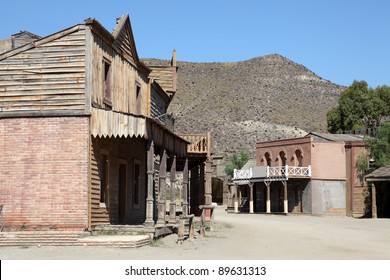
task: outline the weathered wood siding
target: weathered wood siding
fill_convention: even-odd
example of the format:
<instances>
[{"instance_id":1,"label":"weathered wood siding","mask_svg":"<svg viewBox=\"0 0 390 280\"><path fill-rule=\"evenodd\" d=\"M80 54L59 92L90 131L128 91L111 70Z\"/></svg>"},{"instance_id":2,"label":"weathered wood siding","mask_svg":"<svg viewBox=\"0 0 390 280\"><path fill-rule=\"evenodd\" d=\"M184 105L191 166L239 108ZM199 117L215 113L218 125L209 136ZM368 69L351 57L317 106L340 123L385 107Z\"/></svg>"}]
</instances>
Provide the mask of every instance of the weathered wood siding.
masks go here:
<instances>
[{"instance_id":1,"label":"weathered wood siding","mask_svg":"<svg viewBox=\"0 0 390 280\"><path fill-rule=\"evenodd\" d=\"M35 40L40 39L40 37L36 35L26 31L22 31L22 32L12 35L12 47L13 49L27 44Z\"/></svg>"},{"instance_id":2,"label":"weathered wood siding","mask_svg":"<svg viewBox=\"0 0 390 280\"><path fill-rule=\"evenodd\" d=\"M151 74L150 76L158 82L164 90L170 94L176 92L176 67L173 66L169 67L149 66L152 70Z\"/></svg>"},{"instance_id":3,"label":"weathered wood siding","mask_svg":"<svg viewBox=\"0 0 390 280\"><path fill-rule=\"evenodd\" d=\"M112 46L99 36L92 31L92 43L91 50L92 54L91 67L92 72L91 76L93 80L91 84L91 100L95 105L103 108L107 106L104 103L104 73L103 60L109 61L111 64L111 94L112 110L120 112L147 116L148 110L148 80L146 76L139 72L133 64L121 56ZM141 87L141 89L137 97L136 89L137 85Z\"/></svg>"},{"instance_id":4,"label":"weathered wood siding","mask_svg":"<svg viewBox=\"0 0 390 280\"><path fill-rule=\"evenodd\" d=\"M151 93L151 115L150 117L158 120L162 122L163 123L165 123L165 115L168 102L167 98L163 98L162 94L156 88L152 86Z\"/></svg>"},{"instance_id":5,"label":"weathered wood siding","mask_svg":"<svg viewBox=\"0 0 390 280\"><path fill-rule=\"evenodd\" d=\"M10 37L11 38L7 38L0 40L0 54L8 51L12 49L12 38Z\"/></svg>"},{"instance_id":6,"label":"weathered wood siding","mask_svg":"<svg viewBox=\"0 0 390 280\"><path fill-rule=\"evenodd\" d=\"M353 189L353 217L364 217L371 209L371 198L370 193L367 186L365 185L363 186L355 185Z\"/></svg>"},{"instance_id":7,"label":"weathered wood siding","mask_svg":"<svg viewBox=\"0 0 390 280\"><path fill-rule=\"evenodd\" d=\"M33 114L40 115L61 114L65 113L72 114L82 113L85 109L85 31L82 25L74 32L27 49L14 55L8 56L0 60L0 114L5 116L10 115Z\"/></svg>"}]
</instances>

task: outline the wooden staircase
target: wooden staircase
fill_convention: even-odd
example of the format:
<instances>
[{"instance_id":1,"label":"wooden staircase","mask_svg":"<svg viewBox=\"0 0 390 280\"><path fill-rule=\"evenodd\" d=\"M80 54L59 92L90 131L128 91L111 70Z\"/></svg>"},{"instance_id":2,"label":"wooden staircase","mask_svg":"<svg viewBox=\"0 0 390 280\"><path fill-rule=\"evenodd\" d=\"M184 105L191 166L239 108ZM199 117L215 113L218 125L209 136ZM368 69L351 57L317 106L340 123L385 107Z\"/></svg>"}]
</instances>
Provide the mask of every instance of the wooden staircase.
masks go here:
<instances>
[{"instance_id":1,"label":"wooden staircase","mask_svg":"<svg viewBox=\"0 0 390 280\"><path fill-rule=\"evenodd\" d=\"M94 246L103 247L126 248L136 248L150 244L150 239L149 235L103 235L93 236L90 232L70 231L20 231L18 232L0 232L0 247L7 247L11 246L15 247L46 246Z\"/></svg>"}]
</instances>

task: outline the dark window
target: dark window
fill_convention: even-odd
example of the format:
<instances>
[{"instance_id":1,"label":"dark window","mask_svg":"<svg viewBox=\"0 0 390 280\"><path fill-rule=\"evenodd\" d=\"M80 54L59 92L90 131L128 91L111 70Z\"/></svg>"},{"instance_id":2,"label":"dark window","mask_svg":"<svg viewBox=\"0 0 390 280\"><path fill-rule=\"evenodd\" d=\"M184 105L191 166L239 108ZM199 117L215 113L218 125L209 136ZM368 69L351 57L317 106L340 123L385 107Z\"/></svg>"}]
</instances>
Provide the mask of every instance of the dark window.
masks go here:
<instances>
[{"instance_id":1,"label":"dark window","mask_svg":"<svg viewBox=\"0 0 390 280\"><path fill-rule=\"evenodd\" d=\"M267 166L271 166L271 157L269 153L267 152L264 157L265 157L266 165Z\"/></svg>"},{"instance_id":2,"label":"dark window","mask_svg":"<svg viewBox=\"0 0 390 280\"><path fill-rule=\"evenodd\" d=\"M300 167L304 166L302 164L303 158L302 153L300 149L297 149L295 152L295 165L299 167Z\"/></svg>"},{"instance_id":3,"label":"dark window","mask_svg":"<svg viewBox=\"0 0 390 280\"><path fill-rule=\"evenodd\" d=\"M103 60L104 72L104 103L109 106L111 107L112 106L111 91L111 81L112 77L111 72L111 63L107 60Z\"/></svg>"},{"instance_id":4,"label":"dark window","mask_svg":"<svg viewBox=\"0 0 390 280\"><path fill-rule=\"evenodd\" d=\"M281 166L286 166L286 162L287 160L286 155L282 150L279 154L281 161Z\"/></svg>"},{"instance_id":5,"label":"dark window","mask_svg":"<svg viewBox=\"0 0 390 280\"><path fill-rule=\"evenodd\" d=\"M136 105L136 109L135 113L137 114L141 114L142 101L141 94L141 85L137 82L136 81L135 90Z\"/></svg>"},{"instance_id":6,"label":"dark window","mask_svg":"<svg viewBox=\"0 0 390 280\"><path fill-rule=\"evenodd\" d=\"M138 99L138 98L141 93L141 86L138 84L136 84L136 99Z\"/></svg>"}]
</instances>

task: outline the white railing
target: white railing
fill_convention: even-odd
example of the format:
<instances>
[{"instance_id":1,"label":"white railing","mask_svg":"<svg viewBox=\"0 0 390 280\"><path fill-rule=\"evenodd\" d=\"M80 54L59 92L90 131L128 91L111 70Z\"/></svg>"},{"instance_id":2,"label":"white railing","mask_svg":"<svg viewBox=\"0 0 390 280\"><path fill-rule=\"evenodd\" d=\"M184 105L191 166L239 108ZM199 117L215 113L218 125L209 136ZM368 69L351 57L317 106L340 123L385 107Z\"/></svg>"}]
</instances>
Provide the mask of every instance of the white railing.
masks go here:
<instances>
[{"instance_id":1,"label":"white railing","mask_svg":"<svg viewBox=\"0 0 390 280\"><path fill-rule=\"evenodd\" d=\"M305 167L300 167L290 166L286 165L286 166L275 167L271 167L267 166L266 171L263 178L273 178L277 177L278 178L301 177L311 177L311 166ZM249 169L239 169L241 170L235 169L234 172L234 176L233 180L242 180L255 178L253 176L253 172L252 168Z\"/></svg>"},{"instance_id":2,"label":"white railing","mask_svg":"<svg viewBox=\"0 0 390 280\"><path fill-rule=\"evenodd\" d=\"M287 166L275 167L267 167L267 177L311 177L311 166L305 167L299 167L291 166L285 165Z\"/></svg>"},{"instance_id":3,"label":"white railing","mask_svg":"<svg viewBox=\"0 0 390 280\"><path fill-rule=\"evenodd\" d=\"M295 167L285 166L288 167L288 173L287 171L288 176L304 176L311 177L311 167L310 165L307 167Z\"/></svg>"},{"instance_id":4,"label":"white railing","mask_svg":"<svg viewBox=\"0 0 390 280\"><path fill-rule=\"evenodd\" d=\"M252 172L252 168L248 169L234 169L234 179L248 179L252 178L253 174Z\"/></svg>"},{"instance_id":5,"label":"white railing","mask_svg":"<svg viewBox=\"0 0 390 280\"><path fill-rule=\"evenodd\" d=\"M288 166L274 167L269 167L268 165L267 170L267 177L289 177L285 175L287 174L288 176L288 172L286 172L286 168L288 171Z\"/></svg>"}]
</instances>

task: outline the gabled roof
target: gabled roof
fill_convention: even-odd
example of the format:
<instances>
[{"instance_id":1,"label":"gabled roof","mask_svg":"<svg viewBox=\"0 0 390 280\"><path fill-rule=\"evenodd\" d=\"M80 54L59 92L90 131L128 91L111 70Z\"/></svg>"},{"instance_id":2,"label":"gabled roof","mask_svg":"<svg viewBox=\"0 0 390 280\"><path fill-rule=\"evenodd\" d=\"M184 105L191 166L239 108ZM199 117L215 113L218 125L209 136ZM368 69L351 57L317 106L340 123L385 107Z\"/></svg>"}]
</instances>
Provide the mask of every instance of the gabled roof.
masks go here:
<instances>
[{"instance_id":1,"label":"gabled roof","mask_svg":"<svg viewBox=\"0 0 390 280\"><path fill-rule=\"evenodd\" d=\"M137 52L130 22L129 15L125 14L117 20L117 23L112 34L100 24L97 20L89 18L85 20L85 24L79 24L61 31L33 41L27 44L4 53L0 54L0 60L16 55L20 53L57 39L77 31L81 29L85 29L85 26L89 26L100 36L128 61L133 64L148 75L152 71L145 64L140 61Z\"/></svg>"},{"instance_id":2,"label":"gabled roof","mask_svg":"<svg viewBox=\"0 0 390 280\"><path fill-rule=\"evenodd\" d=\"M325 133L311 132L306 135L308 136L312 136L316 139L314 140L321 140L335 142L360 142L364 141L364 136L360 135L344 134L335 134Z\"/></svg>"},{"instance_id":3,"label":"gabled roof","mask_svg":"<svg viewBox=\"0 0 390 280\"><path fill-rule=\"evenodd\" d=\"M129 16L130 15L126 14L121 17L122 18L117 19L117 23L114 29L113 34L115 40L114 44L123 51L123 55L127 56L128 59L133 60L133 62L140 62L139 59L132 31L131 23L130 22Z\"/></svg>"},{"instance_id":4,"label":"gabled roof","mask_svg":"<svg viewBox=\"0 0 390 280\"><path fill-rule=\"evenodd\" d=\"M89 19L85 20L85 24L92 27L93 30L109 43L110 43L115 50L122 55L125 59L139 68L148 74L152 71L142 62L139 59L131 26L129 15L126 14L119 18L118 18L112 34L105 29L97 20L93 19Z\"/></svg>"},{"instance_id":5,"label":"gabled roof","mask_svg":"<svg viewBox=\"0 0 390 280\"><path fill-rule=\"evenodd\" d=\"M0 54L0 61L9 57L11 57L18 54L28 50L32 49L41 45L52 41L65 36L72 33L85 28L84 26L79 24L58 32L42 38L38 39L26 44L16 48L8 51L4 53Z\"/></svg>"},{"instance_id":6,"label":"gabled roof","mask_svg":"<svg viewBox=\"0 0 390 280\"><path fill-rule=\"evenodd\" d=\"M390 165L386 165L382 167L365 176L365 179L368 181L390 181Z\"/></svg>"}]
</instances>

